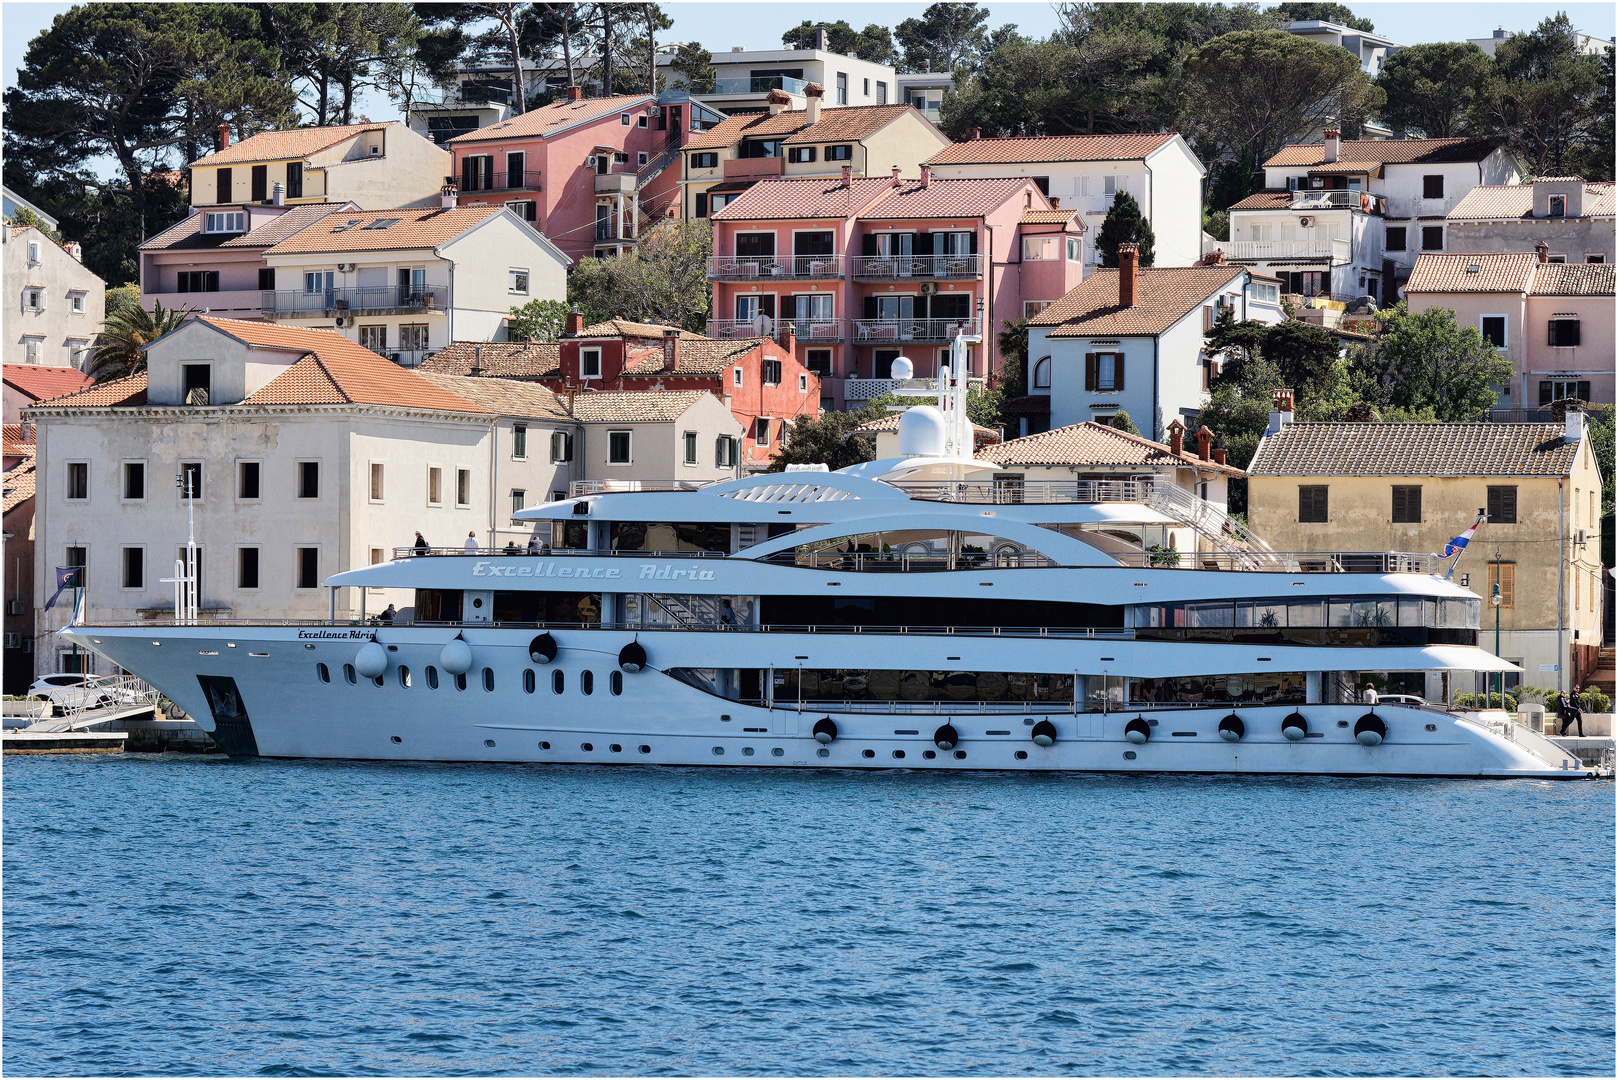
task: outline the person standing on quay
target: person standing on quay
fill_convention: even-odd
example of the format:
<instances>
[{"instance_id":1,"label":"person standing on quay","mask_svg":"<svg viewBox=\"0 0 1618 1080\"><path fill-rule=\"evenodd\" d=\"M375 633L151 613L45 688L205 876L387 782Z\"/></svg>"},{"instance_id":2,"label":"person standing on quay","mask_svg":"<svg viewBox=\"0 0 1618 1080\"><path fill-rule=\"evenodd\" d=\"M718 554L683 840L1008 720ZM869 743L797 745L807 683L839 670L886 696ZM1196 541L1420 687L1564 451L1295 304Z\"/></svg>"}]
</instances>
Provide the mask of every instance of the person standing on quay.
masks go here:
<instances>
[{"instance_id":1,"label":"person standing on quay","mask_svg":"<svg viewBox=\"0 0 1618 1080\"><path fill-rule=\"evenodd\" d=\"M1559 735L1566 735L1570 726L1577 725L1578 738L1584 737L1579 686L1574 685L1571 694L1558 694L1558 710L1561 720Z\"/></svg>"}]
</instances>

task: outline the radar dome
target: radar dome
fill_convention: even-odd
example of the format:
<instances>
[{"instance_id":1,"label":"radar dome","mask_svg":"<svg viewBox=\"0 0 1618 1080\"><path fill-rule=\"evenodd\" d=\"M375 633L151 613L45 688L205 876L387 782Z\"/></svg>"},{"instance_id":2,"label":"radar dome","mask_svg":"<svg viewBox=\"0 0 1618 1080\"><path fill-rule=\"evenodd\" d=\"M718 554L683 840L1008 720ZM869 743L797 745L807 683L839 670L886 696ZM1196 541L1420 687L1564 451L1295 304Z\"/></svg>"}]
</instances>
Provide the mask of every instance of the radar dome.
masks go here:
<instances>
[{"instance_id":1,"label":"radar dome","mask_svg":"<svg viewBox=\"0 0 1618 1080\"><path fill-rule=\"evenodd\" d=\"M898 431L899 455L911 457L943 457L946 445L946 422L944 416L936 407L929 405L917 405L901 414Z\"/></svg>"},{"instance_id":2,"label":"radar dome","mask_svg":"<svg viewBox=\"0 0 1618 1080\"><path fill-rule=\"evenodd\" d=\"M913 362L906 357L900 356L893 361L890 371L890 378L897 381L906 381L913 378Z\"/></svg>"}]
</instances>

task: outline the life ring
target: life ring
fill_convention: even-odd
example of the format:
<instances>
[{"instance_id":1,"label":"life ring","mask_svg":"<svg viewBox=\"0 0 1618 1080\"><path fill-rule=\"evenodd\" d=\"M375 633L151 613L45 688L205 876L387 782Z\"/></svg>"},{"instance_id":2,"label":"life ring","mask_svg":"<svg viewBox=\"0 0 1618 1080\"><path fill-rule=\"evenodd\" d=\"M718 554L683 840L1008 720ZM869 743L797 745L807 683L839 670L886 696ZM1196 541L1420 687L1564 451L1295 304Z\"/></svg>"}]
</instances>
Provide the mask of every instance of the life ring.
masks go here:
<instances>
[{"instance_id":1,"label":"life ring","mask_svg":"<svg viewBox=\"0 0 1618 1080\"><path fill-rule=\"evenodd\" d=\"M636 641L632 641L624 646L620 651L618 658L619 665L624 671L632 673L641 671L647 664L647 654L645 648Z\"/></svg>"},{"instance_id":2,"label":"life ring","mask_svg":"<svg viewBox=\"0 0 1618 1080\"><path fill-rule=\"evenodd\" d=\"M825 744L831 744L836 738L838 733L837 724L828 716L816 721L812 728L812 734L816 741Z\"/></svg>"},{"instance_id":3,"label":"life ring","mask_svg":"<svg viewBox=\"0 0 1618 1080\"><path fill-rule=\"evenodd\" d=\"M1048 720L1041 720L1032 727L1031 736L1034 743L1041 747L1051 747L1057 740L1057 730L1054 724Z\"/></svg>"},{"instance_id":4,"label":"life ring","mask_svg":"<svg viewBox=\"0 0 1618 1080\"><path fill-rule=\"evenodd\" d=\"M531 642L529 648L529 654L533 663L547 664L554 660L558 651L558 643L552 634L546 632L535 637Z\"/></svg>"},{"instance_id":5,"label":"life ring","mask_svg":"<svg viewBox=\"0 0 1618 1080\"><path fill-rule=\"evenodd\" d=\"M1294 712L1286 717L1282 723L1282 735L1290 741L1300 741L1308 736L1308 724L1306 718L1300 713Z\"/></svg>"},{"instance_id":6,"label":"life ring","mask_svg":"<svg viewBox=\"0 0 1618 1080\"><path fill-rule=\"evenodd\" d=\"M1143 716L1137 716L1125 725L1125 736L1128 741L1137 745L1145 744L1150 739L1150 726Z\"/></svg>"},{"instance_id":7,"label":"life ring","mask_svg":"<svg viewBox=\"0 0 1618 1080\"><path fill-rule=\"evenodd\" d=\"M946 723L939 726L935 731L933 738L934 743L939 749L948 751L954 748L959 740L958 732L951 724Z\"/></svg>"},{"instance_id":8,"label":"life ring","mask_svg":"<svg viewBox=\"0 0 1618 1080\"><path fill-rule=\"evenodd\" d=\"M1366 747L1375 747L1385 740L1388 732L1387 724L1373 712L1364 715L1356 723L1354 729L1355 740Z\"/></svg>"},{"instance_id":9,"label":"life ring","mask_svg":"<svg viewBox=\"0 0 1618 1080\"><path fill-rule=\"evenodd\" d=\"M1239 742L1245 734L1245 724L1237 714L1232 713L1221 720L1218 725L1218 735L1227 742Z\"/></svg>"}]
</instances>

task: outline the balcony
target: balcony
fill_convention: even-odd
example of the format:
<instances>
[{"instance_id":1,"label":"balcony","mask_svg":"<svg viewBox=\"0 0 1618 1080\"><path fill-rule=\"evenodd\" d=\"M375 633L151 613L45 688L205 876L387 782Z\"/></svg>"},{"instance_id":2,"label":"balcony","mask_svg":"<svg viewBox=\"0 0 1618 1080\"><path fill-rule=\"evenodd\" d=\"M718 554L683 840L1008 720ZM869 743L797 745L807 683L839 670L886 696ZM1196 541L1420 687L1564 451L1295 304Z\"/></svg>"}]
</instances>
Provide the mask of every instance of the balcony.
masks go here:
<instances>
[{"instance_id":1,"label":"balcony","mask_svg":"<svg viewBox=\"0 0 1618 1080\"><path fill-rule=\"evenodd\" d=\"M974 318L964 319L862 319L853 321L854 331L853 341L857 344L876 345L906 342L929 343L946 343L963 334L969 336L978 334L978 321Z\"/></svg>"},{"instance_id":2,"label":"balcony","mask_svg":"<svg viewBox=\"0 0 1618 1080\"><path fill-rule=\"evenodd\" d=\"M594 192L598 195L633 194L637 189L637 175L631 171L626 173L597 173L594 178Z\"/></svg>"},{"instance_id":3,"label":"balcony","mask_svg":"<svg viewBox=\"0 0 1618 1080\"><path fill-rule=\"evenodd\" d=\"M1387 202L1384 196L1367 192L1342 189L1319 190L1302 189L1292 192L1290 210L1297 211L1342 209L1356 210L1381 216L1386 214Z\"/></svg>"},{"instance_id":4,"label":"balcony","mask_svg":"<svg viewBox=\"0 0 1618 1080\"><path fill-rule=\"evenodd\" d=\"M627 221L619 225L609 220L598 220L595 225L594 238L595 242L614 241L633 241L637 239L634 228Z\"/></svg>"},{"instance_id":5,"label":"balcony","mask_svg":"<svg viewBox=\"0 0 1618 1080\"><path fill-rule=\"evenodd\" d=\"M442 285L415 285L411 286L384 286L361 288L337 288L312 292L302 291L262 291L261 310L266 318L298 318L432 313L447 308L448 288Z\"/></svg>"},{"instance_id":6,"label":"balcony","mask_svg":"<svg viewBox=\"0 0 1618 1080\"><path fill-rule=\"evenodd\" d=\"M804 280L835 280L844 277L843 255L811 255L807 256L715 256L708 260L708 275L709 280L750 281L765 278Z\"/></svg>"},{"instance_id":7,"label":"balcony","mask_svg":"<svg viewBox=\"0 0 1618 1080\"><path fill-rule=\"evenodd\" d=\"M508 172L494 172L486 176L467 176L463 173L459 190L462 195L487 191L532 191L537 192L543 190L540 181L541 173L537 170L512 170Z\"/></svg>"},{"instance_id":8,"label":"balcony","mask_svg":"<svg viewBox=\"0 0 1618 1080\"><path fill-rule=\"evenodd\" d=\"M1215 241L1212 249L1222 251L1229 261L1256 262L1275 260L1315 260L1337 264L1345 264L1351 261L1352 247L1350 240L1338 238L1325 240L1227 241Z\"/></svg>"},{"instance_id":9,"label":"balcony","mask_svg":"<svg viewBox=\"0 0 1618 1080\"><path fill-rule=\"evenodd\" d=\"M808 81L780 75L770 76L735 76L716 79L713 95L731 95L764 94L774 89L780 89L791 94L803 95Z\"/></svg>"},{"instance_id":10,"label":"balcony","mask_svg":"<svg viewBox=\"0 0 1618 1080\"><path fill-rule=\"evenodd\" d=\"M762 179L784 175L785 157L752 157L727 159L722 164L722 176L726 180Z\"/></svg>"},{"instance_id":11,"label":"balcony","mask_svg":"<svg viewBox=\"0 0 1618 1080\"><path fill-rule=\"evenodd\" d=\"M921 279L931 280L976 279L982 275L982 255L948 255L862 256L853 258L853 272L856 280L879 281Z\"/></svg>"},{"instance_id":12,"label":"balcony","mask_svg":"<svg viewBox=\"0 0 1618 1080\"><path fill-rule=\"evenodd\" d=\"M769 320L769 330L778 338L790 329L800 344L811 343L839 343L845 339L846 332L843 319L795 319ZM709 320L707 326L708 337L726 339L742 339L766 336L759 333L760 327L752 320Z\"/></svg>"}]
</instances>

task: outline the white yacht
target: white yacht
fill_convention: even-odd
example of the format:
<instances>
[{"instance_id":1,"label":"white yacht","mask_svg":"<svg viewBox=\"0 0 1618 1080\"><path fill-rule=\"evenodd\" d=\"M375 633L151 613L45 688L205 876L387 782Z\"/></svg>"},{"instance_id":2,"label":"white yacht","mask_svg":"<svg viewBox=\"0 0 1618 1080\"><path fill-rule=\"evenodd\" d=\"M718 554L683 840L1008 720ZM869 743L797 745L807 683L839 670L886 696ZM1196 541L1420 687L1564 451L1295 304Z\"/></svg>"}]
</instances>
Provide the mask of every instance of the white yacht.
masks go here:
<instances>
[{"instance_id":1,"label":"white yacht","mask_svg":"<svg viewBox=\"0 0 1618 1080\"><path fill-rule=\"evenodd\" d=\"M576 483L569 499L518 512L536 526L527 552L398 549L392 561L328 578L330 590L359 586L414 589L415 602L387 625L336 620L266 625L182 617L167 623L75 625L69 632L190 711L228 754L274 757L808 768L987 769L1471 777L1579 777L1578 762L1548 739L1504 719L1446 709L1452 677L1515 668L1478 647L1480 598L1439 575L1439 556L1422 553L1275 553L1217 508L1172 485L1141 480L1034 483L995 479L999 466L974 459L963 378L921 386L901 359L894 374L909 395L936 399L901 415L899 456L836 471L805 469L698 485L675 482ZM1393 691L1372 707L1359 697L1368 672Z\"/></svg>"}]
</instances>

